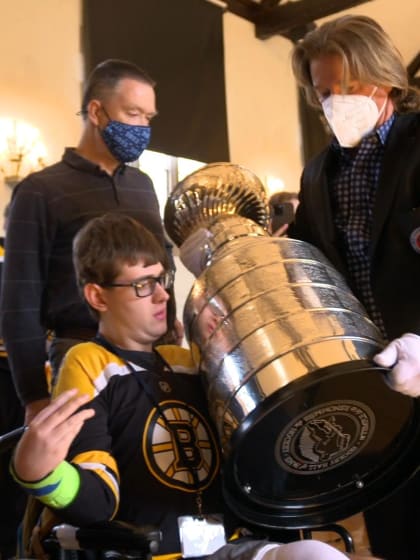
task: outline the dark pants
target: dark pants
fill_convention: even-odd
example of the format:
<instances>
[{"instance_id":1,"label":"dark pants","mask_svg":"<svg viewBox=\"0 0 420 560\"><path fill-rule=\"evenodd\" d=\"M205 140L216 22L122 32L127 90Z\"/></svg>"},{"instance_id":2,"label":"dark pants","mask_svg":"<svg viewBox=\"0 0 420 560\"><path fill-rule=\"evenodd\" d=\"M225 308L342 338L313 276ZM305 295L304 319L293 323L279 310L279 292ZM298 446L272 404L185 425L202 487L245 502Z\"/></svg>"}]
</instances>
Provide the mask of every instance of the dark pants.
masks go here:
<instances>
[{"instance_id":1,"label":"dark pants","mask_svg":"<svg viewBox=\"0 0 420 560\"><path fill-rule=\"evenodd\" d=\"M364 513L367 530L371 546L372 554L391 560L411 560L420 559L420 474L418 473L402 488L386 499Z\"/></svg>"},{"instance_id":2,"label":"dark pants","mask_svg":"<svg viewBox=\"0 0 420 560\"><path fill-rule=\"evenodd\" d=\"M8 558L16 554L17 530L22 520L26 502L26 494L14 481L9 472L9 466L13 447L9 447L5 450L0 450L0 496L1 500L0 517L0 550L1 558ZM0 434L2 435L14 429L23 425L24 415L24 410L17 396L6 357L0 357Z\"/></svg>"}]
</instances>

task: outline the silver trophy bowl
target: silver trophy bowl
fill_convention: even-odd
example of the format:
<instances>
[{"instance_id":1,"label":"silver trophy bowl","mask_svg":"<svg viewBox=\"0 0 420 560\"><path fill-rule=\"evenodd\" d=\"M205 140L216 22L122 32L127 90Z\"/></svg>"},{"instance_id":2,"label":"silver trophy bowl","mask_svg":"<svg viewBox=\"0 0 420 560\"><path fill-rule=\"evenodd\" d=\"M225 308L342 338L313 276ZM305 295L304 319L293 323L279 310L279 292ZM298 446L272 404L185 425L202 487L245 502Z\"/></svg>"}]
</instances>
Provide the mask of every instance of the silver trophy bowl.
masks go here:
<instances>
[{"instance_id":1,"label":"silver trophy bowl","mask_svg":"<svg viewBox=\"0 0 420 560\"><path fill-rule=\"evenodd\" d=\"M179 183L168 200L165 211L165 226L169 235L180 248L185 264L197 276L183 310L185 329L197 364L203 372L210 410L218 432L225 459L224 472L225 499L241 518L258 525L277 528L306 528L331 523L369 507L408 479L418 466L418 407L415 400L392 391L385 382L385 371L374 364L372 358L384 345L381 335L340 274L317 248L300 240L271 237L267 231L269 213L264 187L255 175L237 165L222 163L205 166Z\"/></svg>"}]
</instances>

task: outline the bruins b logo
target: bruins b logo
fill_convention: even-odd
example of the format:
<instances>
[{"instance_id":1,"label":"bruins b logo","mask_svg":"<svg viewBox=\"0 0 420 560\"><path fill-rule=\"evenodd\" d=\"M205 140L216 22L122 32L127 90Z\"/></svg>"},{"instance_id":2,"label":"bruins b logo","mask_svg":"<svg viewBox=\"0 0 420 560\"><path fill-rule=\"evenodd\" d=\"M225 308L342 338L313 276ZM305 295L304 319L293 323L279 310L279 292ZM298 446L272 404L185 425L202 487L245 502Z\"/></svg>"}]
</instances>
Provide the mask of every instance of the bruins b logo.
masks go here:
<instances>
[{"instance_id":1,"label":"bruins b logo","mask_svg":"<svg viewBox=\"0 0 420 560\"><path fill-rule=\"evenodd\" d=\"M201 491L209 486L219 470L219 456L218 447L214 436L205 419L196 409L191 407L187 409L183 403L178 401L167 401L159 404L164 413L165 420L157 409L153 409L147 421L143 438L143 453L150 471L160 482L170 487L189 492L197 492L195 477L199 481Z\"/></svg>"}]
</instances>

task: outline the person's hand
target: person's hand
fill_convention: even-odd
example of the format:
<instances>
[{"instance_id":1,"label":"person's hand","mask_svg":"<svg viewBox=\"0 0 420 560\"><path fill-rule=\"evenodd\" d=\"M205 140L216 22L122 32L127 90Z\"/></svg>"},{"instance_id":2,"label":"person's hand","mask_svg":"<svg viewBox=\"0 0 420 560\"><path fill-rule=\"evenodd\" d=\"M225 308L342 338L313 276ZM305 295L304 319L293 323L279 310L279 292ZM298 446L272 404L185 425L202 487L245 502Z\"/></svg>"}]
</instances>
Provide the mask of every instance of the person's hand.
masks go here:
<instances>
[{"instance_id":1,"label":"person's hand","mask_svg":"<svg viewBox=\"0 0 420 560\"><path fill-rule=\"evenodd\" d=\"M50 404L51 401L49 397L44 399L40 399L27 404L25 408L25 425L29 425L33 418L43 409Z\"/></svg>"},{"instance_id":2,"label":"person's hand","mask_svg":"<svg viewBox=\"0 0 420 560\"><path fill-rule=\"evenodd\" d=\"M37 414L20 440L15 450L13 464L16 475L22 480L28 482L42 479L59 465L66 457L70 446L73 440L79 432L86 420L94 415L94 409L85 409L78 411L79 407L86 403L91 398L87 395L76 396L78 389L72 389L63 393Z\"/></svg>"},{"instance_id":3,"label":"person's hand","mask_svg":"<svg viewBox=\"0 0 420 560\"><path fill-rule=\"evenodd\" d=\"M392 370L387 376L387 381L391 388L404 394L413 397L420 396L420 336L412 333L406 333L388 344L381 352L372 358L379 365L385 367L392 368Z\"/></svg>"},{"instance_id":4,"label":"person's hand","mask_svg":"<svg viewBox=\"0 0 420 560\"><path fill-rule=\"evenodd\" d=\"M286 234L287 230L288 230L289 224L287 223L285 224L284 224L274 232L271 232L271 226L270 228L270 232L271 236L276 237L280 237Z\"/></svg>"}]
</instances>

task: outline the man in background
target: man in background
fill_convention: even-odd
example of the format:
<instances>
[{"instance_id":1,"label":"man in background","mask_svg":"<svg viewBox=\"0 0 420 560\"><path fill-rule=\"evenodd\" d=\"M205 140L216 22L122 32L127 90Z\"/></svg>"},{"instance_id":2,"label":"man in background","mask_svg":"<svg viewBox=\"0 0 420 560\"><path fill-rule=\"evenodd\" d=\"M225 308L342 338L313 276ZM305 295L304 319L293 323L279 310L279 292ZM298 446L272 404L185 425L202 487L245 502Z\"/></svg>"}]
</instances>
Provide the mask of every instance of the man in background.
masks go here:
<instances>
[{"instance_id":1,"label":"man in background","mask_svg":"<svg viewBox=\"0 0 420 560\"><path fill-rule=\"evenodd\" d=\"M20 397L26 408L26 422L50 402L50 393L45 374L47 332L53 333L49 355L54 376L67 349L76 343L94 337L97 326L78 294L72 263L72 241L78 230L93 217L109 212L128 214L146 226L157 238L161 244L165 243L157 198L150 177L126 163L137 160L150 141L150 122L157 113L153 80L141 69L129 62L111 59L99 64L88 78L83 97L81 110L84 126L78 147L66 149L61 161L27 177L15 188L11 205L0 310L3 333L16 386Z\"/></svg>"},{"instance_id":2,"label":"man in background","mask_svg":"<svg viewBox=\"0 0 420 560\"><path fill-rule=\"evenodd\" d=\"M290 223L294 221L295 214L299 203L298 193L287 191L280 191L272 194L269 199L270 217L270 225L269 229L271 234L274 236L281 236L286 234Z\"/></svg>"}]
</instances>

